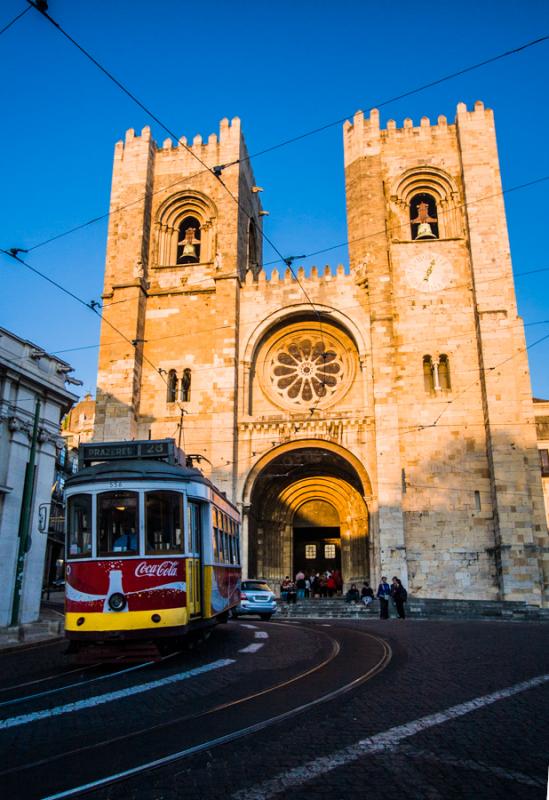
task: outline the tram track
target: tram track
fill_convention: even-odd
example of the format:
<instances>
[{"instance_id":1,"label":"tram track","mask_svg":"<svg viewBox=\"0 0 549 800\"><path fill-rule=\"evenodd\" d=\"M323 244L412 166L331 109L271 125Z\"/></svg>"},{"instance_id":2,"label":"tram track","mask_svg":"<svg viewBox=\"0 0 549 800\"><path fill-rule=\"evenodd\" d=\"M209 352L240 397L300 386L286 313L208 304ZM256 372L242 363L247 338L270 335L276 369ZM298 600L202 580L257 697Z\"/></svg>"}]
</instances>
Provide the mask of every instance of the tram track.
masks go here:
<instances>
[{"instance_id":1,"label":"tram track","mask_svg":"<svg viewBox=\"0 0 549 800\"><path fill-rule=\"evenodd\" d=\"M72 689L90 685L97 682L114 678L121 675L140 670L155 664L159 664L180 654L180 650L155 660L151 660L126 668L114 671L85 680L74 683L68 684L41 692L37 692L21 697L11 698L4 701L0 701L0 708L34 700ZM66 675L84 671L76 669L63 674ZM100 662L89 667L101 667ZM53 681L54 676L50 677Z\"/></svg>"},{"instance_id":2,"label":"tram track","mask_svg":"<svg viewBox=\"0 0 549 800\"><path fill-rule=\"evenodd\" d=\"M0 772L0 778L14 780L44 769L56 769L63 763L104 763L105 754L143 748L143 741L162 733L162 741L171 741L170 731L184 732L191 739L185 747L172 752L162 752L158 758L144 760L127 768L60 791L40 796L45 800L79 796L96 792L102 788L158 769L206 750L210 750L278 724L313 707L330 701L356 688L376 675L390 662L391 650L385 642L372 634L361 632L359 637L367 637L380 657L365 670L349 670L349 663L340 664L342 643L330 632L304 624L303 629L324 640L330 650L321 661L283 680L222 702L215 703L208 708L192 713L182 715L132 731L41 758ZM302 696L306 696L307 679L314 676L326 685L324 691L308 696L305 702L299 702ZM191 741L198 728L220 734L196 741ZM249 724L234 726L230 718L235 712ZM282 623L269 623L269 629L289 627ZM338 677L343 674L343 683ZM140 748L134 744L141 742Z\"/></svg>"}]
</instances>

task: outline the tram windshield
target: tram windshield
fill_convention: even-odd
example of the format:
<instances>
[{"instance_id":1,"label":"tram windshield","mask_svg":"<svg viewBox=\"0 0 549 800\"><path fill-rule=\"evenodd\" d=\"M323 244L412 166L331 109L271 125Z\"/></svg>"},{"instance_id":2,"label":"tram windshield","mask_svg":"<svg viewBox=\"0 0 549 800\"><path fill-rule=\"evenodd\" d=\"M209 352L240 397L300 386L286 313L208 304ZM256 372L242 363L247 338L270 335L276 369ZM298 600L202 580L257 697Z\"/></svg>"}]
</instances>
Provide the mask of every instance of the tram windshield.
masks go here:
<instances>
[{"instance_id":1,"label":"tram windshield","mask_svg":"<svg viewBox=\"0 0 549 800\"><path fill-rule=\"evenodd\" d=\"M68 531L68 558L91 557L92 508L92 499L90 494L78 494L71 496L68 500L68 511L67 515Z\"/></svg>"},{"instance_id":2,"label":"tram windshield","mask_svg":"<svg viewBox=\"0 0 549 800\"><path fill-rule=\"evenodd\" d=\"M148 553L155 553L160 551L183 552L183 497L181 493L169 491L155 491L145 493L146 548Z\"/></svg>"},{"instance_id":3,"label":"tram windshield","mask_svg":"<svg viewBox=\"0 0 549 800\"><path fill-rule=\"evenodd\" d=\"M98 555L102 556L115 553L137 554L139 546L138 537L138 492L119 491L117 492L106 492L98 495L97 519L98 539Z\"/></svg>"}]
</instances>

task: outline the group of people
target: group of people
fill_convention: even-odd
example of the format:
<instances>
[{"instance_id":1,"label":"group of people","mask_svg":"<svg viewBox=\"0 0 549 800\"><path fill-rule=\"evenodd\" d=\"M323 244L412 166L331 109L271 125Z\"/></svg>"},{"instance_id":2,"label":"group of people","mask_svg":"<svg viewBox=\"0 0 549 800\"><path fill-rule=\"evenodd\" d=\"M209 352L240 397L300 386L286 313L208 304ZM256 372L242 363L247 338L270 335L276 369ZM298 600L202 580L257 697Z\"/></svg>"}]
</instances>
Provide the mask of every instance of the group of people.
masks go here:
<instances>
[{"instance_id":1,"label":"group of people","mask_svg":"<svg viewBox=\"0 0 549 800\"><path fill-rule=\"evenodd\" d=\"M316 573L306 574L301 570L296 574L294 582L289 576L285 577L280 586L280 595L282 600L291 603L295 603L299 600L311 597L331 597L342 594L343 582L340 570L327 571L322 574ZM394 576L390 585L387 581L387 577L383 575L375 596L379 601L380 619L389 619L389 601L393 600L399 619L405 619L405 610L404 605L407 600L407 592L399 578ZM369 582L365 581L360 591L354 582L345 595L345 602L349 603L362 604L368 609L372 606L374 599L374 592Z\"/></svg>"},{"instance_id":2,"label":"group of people","mask_svg":"<svg viewBox=\"0 0 549 800\"><path fill-rule=\"evenodd\" d=\"M387 582L386 576L382 576L376 595L379 601L380 615L381 619L389 619L389 601L392 600L396 608L397 614L400 619L405 619L405 610L404 605L407 600L407 592L399 578L394 575L391 585ZM362 603L368 608L372 605L374 598L374 593L368 582L364 582L361 592L353 582L345 597L346 602L355 604Z\"/></svg>"},{"instance_id":3,"label":"group of people","mask_svg":"<svg viewBox=\"0 0 549 800\"><path fill-rule=\"evenodd\" d=\"M311 597L331 597L342 593L343 583L341 572L336 569L322 573L314 573L306 574L301 570L297 572L293 582L289 576L285 577L280 586L280 595L282 600L286 600L290 603L294 603L299 599L305 599Z\"/></svg>"}]
</instances>

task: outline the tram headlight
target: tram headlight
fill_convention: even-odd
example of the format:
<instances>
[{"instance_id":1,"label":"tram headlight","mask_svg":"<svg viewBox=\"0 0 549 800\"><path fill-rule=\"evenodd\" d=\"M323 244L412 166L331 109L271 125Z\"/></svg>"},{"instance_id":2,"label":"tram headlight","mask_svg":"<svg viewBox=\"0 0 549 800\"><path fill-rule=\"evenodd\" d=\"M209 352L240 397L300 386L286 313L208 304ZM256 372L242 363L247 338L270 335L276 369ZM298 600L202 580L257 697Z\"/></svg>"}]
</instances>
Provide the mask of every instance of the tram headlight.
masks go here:
<instances>
[{"instance_id":1,"label":"tram headlight","mask_svg":"<svg viewBox=\"0 0 549 800\"><path fill-rule=\"evenodd\" d=\"M126 606L127 601L124 595L120 593L116 592L109 597L108 602L109 607L114 611L122 611Z\"/></svg>"}]
</instances>

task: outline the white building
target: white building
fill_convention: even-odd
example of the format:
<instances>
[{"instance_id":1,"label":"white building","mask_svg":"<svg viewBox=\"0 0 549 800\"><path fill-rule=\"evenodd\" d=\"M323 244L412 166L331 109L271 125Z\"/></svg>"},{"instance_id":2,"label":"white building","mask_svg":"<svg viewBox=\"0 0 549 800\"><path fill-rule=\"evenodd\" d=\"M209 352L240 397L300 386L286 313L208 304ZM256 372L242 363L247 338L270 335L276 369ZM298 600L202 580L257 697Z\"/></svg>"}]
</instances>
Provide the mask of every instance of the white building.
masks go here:
<instances>
[{"instance_id":1,"label":"white building","mask_svg":"<svg viewBox=\"0 0 549 800\"><path fill-rule=\"evenodd\" d=\"M32 622L38 618L39 613L47 536L39 532L39 509L43 504L49 509L54 472L56 448L65 446L59 432L60 419L78 398L64 387L66 383L81 384L67 375L73 369L64 361L47 353L34 344L0 327L0 627L9 625L12 618L19 546L19 534L26 467L30 457L36 402L40 400L33 495L31 500L29 544L25 558L19 610L19 622Z\"/></svg>"}]
</instances>

